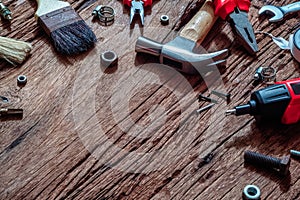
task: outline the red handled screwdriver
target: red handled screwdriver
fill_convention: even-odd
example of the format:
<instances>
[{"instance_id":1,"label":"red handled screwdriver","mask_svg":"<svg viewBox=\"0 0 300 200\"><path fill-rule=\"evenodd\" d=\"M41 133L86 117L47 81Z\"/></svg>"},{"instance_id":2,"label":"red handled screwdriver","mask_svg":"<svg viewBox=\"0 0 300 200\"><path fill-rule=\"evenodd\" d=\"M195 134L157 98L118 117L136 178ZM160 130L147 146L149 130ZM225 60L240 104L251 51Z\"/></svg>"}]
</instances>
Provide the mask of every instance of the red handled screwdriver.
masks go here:
<instances>
[{"instance_id":1,"label":"red handled screwdriver","mask_svg":"<svg viewBox=\"0 0 300 200\"><path fill-rule=\"evenodd\" d=\"M252 93L251 99L247 104L243 105L237 106L233 109L226 112L227 115L236 115L236 116L248 114L252 115L259 119L269 119L280 120L284 124L290 124L297 123L300 119L300 78L296 78L296 79L285 81L275 83L275 85L270 86Z\"/></svg>"},{"instance_id":2,"label":"red handled screwdriver","mask_svg":"<svg viewBox=\"0 0 300 200\"><path fill-rule=\"evenodd\" d=\"M258 46L256 40L253 28L250 22L249 23L247 12L249 11L250 3L251 5L250 0L214 0L215 10L215 14L216 16L220 16L223 20L227 20L230 22L231 26L237 37L237 38L244 47L249 53L254 55L258 50Z\"/></svg>"},{"instance_id":3,"label":"red handled screwdriver","mask_svg":"<svg viewBox=\"0 0 300 200\"><path fill-rule=\"evenodd\" d=\"M136 14L140 15L140 17L142 25L144 25L144 5L145 7L150 6L152 6L152 0L123 0L123 4L129 6L131 8L130 11L130 24L131 24L135 15Z\"/></svg>"}]
</instances>

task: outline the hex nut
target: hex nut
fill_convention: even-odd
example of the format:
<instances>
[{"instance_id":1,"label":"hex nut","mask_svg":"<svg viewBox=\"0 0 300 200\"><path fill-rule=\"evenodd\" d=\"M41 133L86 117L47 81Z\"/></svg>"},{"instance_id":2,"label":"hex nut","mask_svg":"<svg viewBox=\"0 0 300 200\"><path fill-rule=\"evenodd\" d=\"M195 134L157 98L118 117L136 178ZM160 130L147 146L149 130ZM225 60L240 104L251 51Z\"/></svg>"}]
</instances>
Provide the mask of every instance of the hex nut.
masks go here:
<instances>
[{"instance_id":1,"label":"hex nut","mask_svg":"<svg viewBox=\"0 0 300 200\"><path fill-rule=\"evenodd\" d=\"M24 75L19 75L17 78L17 84L20 86L24 86L27 82L27 77Z\"/></svg>"},{"instance_id":2,"label":"hex nut","mask_svg":"<svg viewBox=\"0 0 300 200\"><path fill-rule=\"evenodd\" d=\"M257 186L253 185L248 185L244 188L243 193L243 200L260 200L261 193L259 188Z\"/></svg>"},{"instance_id":3,"label":"hex nut","mask_svg":"<svg viewBox=\"0 0 300 200\"><path fill-rule=\"evenodd\" d=\"M169 23L169 16L165 15L162 15L160 19L162 25L168 25Z\"/></svg>"},{"instance_id":4,"label":"hex nut","mask_svg":"<svg viewBox=\"0 0 300 200\"><path fill-rule=\"evenodd\" d=\"M117 65L118 61L118 55L113 51L106 51L102 53L100 57L101 61L101 66L106 68L108 67L112 67L116 65Z\"/></svg>"}]
</instances>

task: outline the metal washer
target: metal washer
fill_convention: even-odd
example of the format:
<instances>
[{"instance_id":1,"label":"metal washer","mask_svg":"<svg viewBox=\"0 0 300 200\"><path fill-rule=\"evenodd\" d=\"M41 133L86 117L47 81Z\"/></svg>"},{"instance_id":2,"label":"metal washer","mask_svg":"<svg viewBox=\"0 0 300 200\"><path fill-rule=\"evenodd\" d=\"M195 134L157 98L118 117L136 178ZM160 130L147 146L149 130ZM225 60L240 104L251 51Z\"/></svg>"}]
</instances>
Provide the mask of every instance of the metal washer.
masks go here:
<instances>
[{"instance_id":1,"label":"metal washer","mask_svg":"<svg viewBox=\"0 0 300 200\"><path fill-rule=\"evenodd\" d=\"M160 18L161 24L166 25L170 24L169 23L169 16L165 15L162 15Z\"/></svg>"},{"instance_id":2,"label":"metal washer","mask_svg":"<svg viewBox=\"0 0 300 200\"><path fill-rule=\"evenodd\" d=\"M259 188L257 186L253 185L248 185L244 188L243 193L243 200L260 200L261 193Z\"/></svg>"}]
</instances>

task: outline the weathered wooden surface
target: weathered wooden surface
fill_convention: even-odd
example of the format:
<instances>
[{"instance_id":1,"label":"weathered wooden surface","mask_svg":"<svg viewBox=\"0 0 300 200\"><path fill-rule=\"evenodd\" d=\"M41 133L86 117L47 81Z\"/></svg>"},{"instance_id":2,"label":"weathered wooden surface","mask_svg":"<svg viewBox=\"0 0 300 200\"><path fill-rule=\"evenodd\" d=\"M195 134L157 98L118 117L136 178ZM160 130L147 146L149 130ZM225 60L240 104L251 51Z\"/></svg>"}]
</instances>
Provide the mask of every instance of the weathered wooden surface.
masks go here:
<instances>
[{"instance_id":1,"label":"weathered wooden surface","mask_svg":"<svg viewBox=\"0 0 300 200\"><path fill-rule=\"evenodd\" d=\"M256 35L260 50L255 58L248 55L235 40L230 27L226 22L218 20L203 45L209 52L229 47L231 53L226 65L220 68L222 83L213 84L217 77L209 75L203 79L211 81L208 89L201 76L182 76L174 71L153 63L157 61L147 57L148 64L143 65L146 57L136 56L134 46L137 37L142 34L147 37L163 42L171 40L177 34L171 30L179 18L179 13L188 5L190 1L170 0L155 1L151 12L146 15L144 28L138 27L138 21L132 30L128 24L128 10L123 8L122 1L69 1L91 27L97 36L98 42L94 50L82 55L68 58L56 54L48 38L34 20L35 1L17 0L19 1L5 1L13 11L14 19L11 24L1 23L1 35L32 42L34 49L29 60L20 67L12 67L3 61L0 66L0 95L10 98L10 104L0 104L4 107L24 108L24 118L19 121L0 121L0 199L172 199L241 199L242 190L246 184L254 184L260 187L263 199L300 199L300 162L292 159L289 176L283 179L275 174L244 165L243 152L247 149L279 157L288 154L290 149L299 149L300 142L299 131L299 124L290 126L259 126L251 116L233 117L224 117L225 110L248 101L251 92L263 86L252 86L252 77L256 67L272 65L278 70L277 80L284 80L299 76L299 64L295 62L288 51L281 50L264 35ZM269 24L265 18L258 19L258 9L263 5L269 3L281 5L296 1L263 1L253 0L249 16L255 30L262 30L287 39L299 22L298 14L293 14L278 24ZM232 102L228 105L223 100L211 110L200 115L193 113L200 106L196 99L196 95L201 92L208 95L212 87L232 93ZM115 23L111 26L104 27L93 21L90 15L94 7L99 3L110 5L115 8L117 14ZM100 67L99 54L108 49L115 50L119 55L119 68L103 73ZM20 73L28 76L28 83L23 89L17 87L16 78ZM159 21L160 14L170 15L171 24L163 28ZM214 155L209 163L204 163L201 159L210 153Z\"/></svg>"}]
</instances>

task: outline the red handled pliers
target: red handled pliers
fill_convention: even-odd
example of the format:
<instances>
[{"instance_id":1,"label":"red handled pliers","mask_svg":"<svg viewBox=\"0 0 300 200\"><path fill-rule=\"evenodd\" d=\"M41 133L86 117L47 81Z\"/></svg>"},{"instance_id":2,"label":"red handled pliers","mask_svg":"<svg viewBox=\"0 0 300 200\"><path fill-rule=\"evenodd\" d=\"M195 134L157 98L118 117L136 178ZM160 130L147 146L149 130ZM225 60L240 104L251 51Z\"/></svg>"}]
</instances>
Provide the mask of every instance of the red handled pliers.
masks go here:
<instances>
[{"instance_id":1,"label":"red handled pliers","mask_svg":"<svg viewBox=\"0 0 300 200\"><path fill-rule=\"evenodd\" d=\"M214 0L215 10L215 15L220 16L223 20L227 20L230 22L231 26L237 37L237 38L245 48L250 54L254 54L258 51L258 47L255 36L253 28L250 22L249 22L247 14L249 10L250 4L250 0Z\"/></svg>"},{"instance_id":2,"label":"red handled pliers","mask_svg":"<svg viewBox=\"0 0 300 200\"><path fill-rule=\"evenodd\" d=\"M128 6L131 7L130 14L130 24L131 24L136 13L140 15L142 25L144 25L144 5L145 7L150 6L152 6L152 0L123 0L123 4Z\"/></svg>"}]
</instances>

